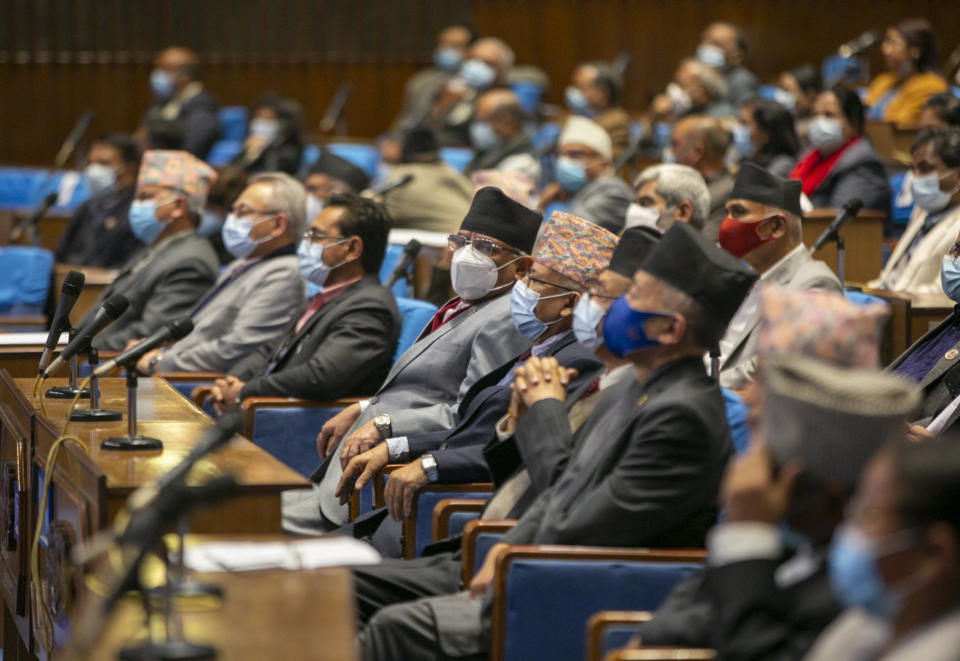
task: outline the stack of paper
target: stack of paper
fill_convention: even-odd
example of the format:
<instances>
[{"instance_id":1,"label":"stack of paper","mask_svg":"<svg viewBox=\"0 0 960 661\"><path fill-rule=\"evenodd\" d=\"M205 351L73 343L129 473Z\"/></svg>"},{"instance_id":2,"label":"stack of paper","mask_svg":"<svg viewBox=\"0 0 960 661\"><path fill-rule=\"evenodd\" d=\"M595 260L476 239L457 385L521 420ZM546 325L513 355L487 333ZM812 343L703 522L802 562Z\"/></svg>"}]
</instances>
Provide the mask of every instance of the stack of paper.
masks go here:
<instances>
[{"instance_id":1,"label":"stack of paper","mask_svg":"<svg viewBox=\"0 0 960 661\"><path fill-rule=\"evenodd\" d=\"M378 564L381 559L380 554L367 544L352 538L332 536L328 538L307 539L289 542L210 542L187 547L185 551L185 564L189 569L200 572L245 571L279 568L290 570L309 569L342 565L359 565Z\"/></svg>"}]
</instances>

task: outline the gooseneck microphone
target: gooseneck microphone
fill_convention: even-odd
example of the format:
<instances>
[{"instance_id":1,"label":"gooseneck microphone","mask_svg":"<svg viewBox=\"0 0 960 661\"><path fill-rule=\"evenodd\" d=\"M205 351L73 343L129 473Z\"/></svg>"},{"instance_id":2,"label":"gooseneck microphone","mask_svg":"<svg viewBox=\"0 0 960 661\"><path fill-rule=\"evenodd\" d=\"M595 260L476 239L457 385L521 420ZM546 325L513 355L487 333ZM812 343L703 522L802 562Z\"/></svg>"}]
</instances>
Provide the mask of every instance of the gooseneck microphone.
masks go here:
<instances>
[{"instance_id":1,"label":"gooseneck microphone","mask_svg":"<svg viewBox=\"0 0 960 661\"><path fill-rule=\"evenodd\" d=\"M133 368L143 355L162 345L181 339L190 333L195 325L189 316L182 316L163 326L141 342L99 366L93 371L93 375L99 377L105 376L119 366Z\"/></svg>"},{"instance_id":2,"label":"gooseneck microphone","mask_svg":"<svg viewBox=\"0 0 960 661\"><path fill-rule=\"evenodd\" d=\"M852 198L845 203L838 214L830 224L826 230L820 235L813 245L811 252L816 252L826 243L835 239L838 235L839 230L848 222L856 217L863 206L863 202L858 198Z\"/></svg>"},{"instance_id":3,"label":"gooseneck microphone","mask_svg":"<svg viewBox=\"0 0 960 661\"><path fill-rule=\"evenodd\" d=\"M43 378L47 378L55 372L75 355L85 350L89 342L103 329L118 318L125 312L129 305L128 299L123 294L117 294L107 299L87 325L80 329L73 339L63 350L59 355L42 373Z\"/></svg>"},{"instance_id":4,"label":"gooseneck microphone","mask_svg":"<svg viewBox=\"0 0 960 661\"><path fill-rule=\"evenodd\" d=\"M405 277L406 271L414 261L422 248L422 244L416 239L411 239L406 245L395 267L383 287L389 288L399 279Z\"/></svg>"},{"instance_id":5,"label":"gooseneck microphone","mask_svg":"<svg viewBox=\"0 0 960 661\"><path fill-rule=\"evenodd\" d=\"M70 324L69 315L77 301L85 282L85 275L81 272L72 270L67 273L62 285L59 302L55 313L50 325L50 328L38 366L41 374L52 360L52 355L56 348L61 334L70 330Z\"/></svg>"}]
</instances>

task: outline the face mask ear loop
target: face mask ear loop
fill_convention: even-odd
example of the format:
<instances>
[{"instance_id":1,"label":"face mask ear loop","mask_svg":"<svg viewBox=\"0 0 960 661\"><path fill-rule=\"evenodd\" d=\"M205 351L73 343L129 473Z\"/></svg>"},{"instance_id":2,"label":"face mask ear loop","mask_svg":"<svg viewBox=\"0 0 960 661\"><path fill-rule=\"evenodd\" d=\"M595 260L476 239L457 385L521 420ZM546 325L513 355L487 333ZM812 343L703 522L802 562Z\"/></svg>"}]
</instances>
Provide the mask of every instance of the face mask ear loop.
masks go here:
<instances>
[{"instance_id":1,"label":"face mask ear loop","mask_svg":"<svg viewBox=\"0 0 960 661\"><path fill-rule=\"evenodd\" d=\"M521 255L503 265L496 268L496 272L518 261L526 255ZM516 282L510 282L503 285L493 287L490 291L491 293L508 287L512 287Z\"/></svg>"}]
</instances>

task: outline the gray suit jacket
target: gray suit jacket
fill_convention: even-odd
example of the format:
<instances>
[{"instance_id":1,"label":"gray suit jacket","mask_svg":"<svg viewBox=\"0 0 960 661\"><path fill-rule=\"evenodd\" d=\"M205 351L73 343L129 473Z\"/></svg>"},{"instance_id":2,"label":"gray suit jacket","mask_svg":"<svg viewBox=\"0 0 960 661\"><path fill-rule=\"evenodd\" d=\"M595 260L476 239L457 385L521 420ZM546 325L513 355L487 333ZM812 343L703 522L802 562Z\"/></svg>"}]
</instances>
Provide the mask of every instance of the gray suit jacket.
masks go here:
<instances>
[{"instance_id":1,"label":"gray suit jacket","mask_svg":"<svg viewBox=\"0 0 960 661\"><path fill-rule=\"evenodd\" d=\"M624 227L627 208L634 198L633 190L621 179L611 173L589 182L572 198L569 213L598 225L616 234L622 231Z\"/></svg>"},{"instance_id":2,"label":"gray suit jacket","mask_svg":"<svg viewBox=\"0 0 960 661\"><path fill-rule=\"evenodd\" d=\"M147 256L145 265L140 263L143 252L137 254L119 273L117 277L100 296L79 327L88 322L106 299L115 294L124 294L131 304L124 314L95 338L93 344L97 349L118 351L124 348L128 340L144 338L174 318L188 313L200 298L216 281L219 261L209 242L191 232L176 237Z\"/></svg>"},{"instance_id":3,"label":"gray suit jacket","mask_svg":"<svg viewBox=\"0 0 960 661\"><path fill-rule=\"evenodd\" d=\"M477 305L455 317L435 331L423 336L397 359L380 389L345 437L380 413L390 413L394 437L453 428L461 401L473 384L484 376L525 351L531 346L531 342L516 331L509 312L509 292ZM339 525L345 524L347 511L332 495L342 473L339 459L342 443L315 475L320 474L321 508L326 517Z\"/></svg>"},{"instance_id":4,"label":"gray suit jacket","mask_svg":"<svg viewBox=\"0 0 960 661\"><path fill-rule=\"evenodd\" d=\"M792 255L773 272L764 279L763 283L776 284L791 290L798 291L810 289L822 289L842 293L842 287L837 277L823 261L814 260L806 248ZM734 390L742 388L755 377L756 365L756 337L755 330L760 318L760 308L756 305L751 316L735 337L725 338L731 340L733 347L726 356L721 356L720 369L720 382L722 386ZM745 304L751 300L749 296Z\"/></svg>"},{"instance_id":5,"label":"gray suit jacket","mask_svg":"<svg viewBox=\"0 0 960 661\"><path fill-rule=\"evenodd\" d=\"M859 197L867 209L889 210L891 194L889 182L883 162L866 139L862 139L844 152L822 182L809 196L815 208L841 208L843 204L852 198Z\"/></svg>"},{"instance_id":6,"label":"gray suit jacket","mask_svg":"<svg viewBox=\"0 0 960 661\"><path fill-rule=\"evenodd\" d=\"M194 329L190 335L166 349L157 365L157 371L204 371L227 372L241 359L261 346L272 342L287 328L304 303L304 283L297 266L296 254L286 254L262 260L248 267L227 284L233 273L243 266L243 260L236 260L227 267L217 280L214 288L224 286L193 315Z\"/></svg>"}]
</instances>

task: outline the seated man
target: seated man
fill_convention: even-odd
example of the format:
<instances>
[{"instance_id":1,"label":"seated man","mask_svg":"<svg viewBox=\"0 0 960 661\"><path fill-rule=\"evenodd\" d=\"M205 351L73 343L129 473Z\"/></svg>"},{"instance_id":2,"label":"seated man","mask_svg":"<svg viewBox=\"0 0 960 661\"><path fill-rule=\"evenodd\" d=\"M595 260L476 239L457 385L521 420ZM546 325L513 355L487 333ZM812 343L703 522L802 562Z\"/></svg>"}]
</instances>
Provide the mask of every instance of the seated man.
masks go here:
<instances>
[{"instance_id":1,"label":"seated man","mask_svg":"<svg viewBox=\"0 0 960 661\"><path fill-rule=\"evenodd\" d=\"M674 226L644 261L627 296L614 301L603 323L604 340L612 354L627 358L636 368L636 378L622 381L606 391L570 443L577 448L555 484L542 493L497 546L493 547L466 592L461 592L455 575L436 581L424 594L443 595L387 606L376 613L359 636L364 659L428 658L439 648L450 658L472 657L489 651L488 608L494 566L504 545L529 543L682 548L698 547L717 516L716 501L721 475L731 450L722 396L716 383L707 376L699 356L720 334L755 280L757 275L684 224ZM536 413L553 395L531 405L517 425L518 435L528 423L542 433L545 424ZM402 577L386 601L406 601L416 596ZM569 427L554 424L550 428L569 436ZM362 599L365 588L358 572L357 590ZM392 587L382 581L382 594Z\"/></svg>"},{"instance_id":2,"label":"seated man","mask_svg":"<svg viewBox=\"0 0 960 661\"><path fill-rule=\"evenodd\" d=\"M207 292L190 313L195 327L189 335L165 349L147 352L138 363L140 373L190 371L226 372L246 356L273 342L286 328L303 305L304 287L297 265L296 246L303 233L304 223L303 211L305 195L302 185L291 177L282 173L264 173L253 177L250 184L236 200L221 232L226 248L234 258L219 277L213 289Z\"/></svg>"},{"instance_id":3,"label":"seated man","mask_svg":"<svg viewBox=\"0 0 960 661\"><path fill-rule=\"evenodd\" d=\"M704 32L696 54L699 61L717 70L723 77L727 88L726 101L736 108L757 93L758 78L743 65L748 49L748 41L742 29L735 25L724 22L713 22Z\"/></svg>"},{"instance_id":4,"label":"seated man","mask_svg":"<svg viewBox=\"0 0 960 661\"><path fill-rule=\"evenodd\" d=\"M450 236L450 247L453 252L451 279L458 296L442 307L424 329L417 341L396 360L381 388L370 399L347 408L324 425L317 440L319 454L326 459L313 476L321 483L312 493L295 493L285 497L284 524L288 530L316 527L329 529L346 523L347 510L334 495L344 466L356 455L389 438L452 428L461 399L476 381L530 347L530 341L515 329L509 314L511 287L530 270L530 256L542 217L510 199L493 187L478 191L458 233Z\"/></svg>"},{"instance_id":5,"label":"seated man","mask_svg":"<svg viewBox=\"0 0 960 661\"><path fill-rule=\"evenodd\" d=\"M734 178L728 171L725 160L731 141L730 134L717 119L705 116L693 115L682 119L675 124L671 133L669 150L664 154L664 162L671 162L692 167L702 176L707 185L710 197L710 207L703 231L706 237L712 240L717 241L720 224L726 215L725 204L733 187Z\"/></svg>"},{"instance_id":6,"label":"seated man","mask_svg":"<svg viewBox=\"0 0 960 661\"><path fill-rule=\"evenodd\" d=\"M262 396L296 397L321 401L368 395L379 388L390 367L396 347L401 321L392 293L380 284L378 274L385 252L389 230L389 220L380 205L352 194L330 196L326 206L313 221L300 244L296 258L301 276L321 288L305 306L301 304L284 334L273 341L263 342L234 365L227 377L216 382L212 396L215 406L221 409L235 406L247 397Z\"/></svg>"},{"instance_id":7,"label":"seated man","mask_svg":"<svg viewBox=\"0 0 960 661\"><path fill-rule=\"evenodd\" d=\"M331 195L345 193L359 194L369 186L370 180L364 171L350 162L336 155L325 148L321 148L320 155L309 167L302 181L307 193L306 210L307 223L311 222L322 209Z\"/></svg>"},{"instance_id":8,"label":"seated man","mask_svg":"<svg viewBox=\"0 0 960 661\"><path fill-rule=\"evenodd\" d=\"M710 210L710 193L702 176L693 168L677 164L664 164L651 166L642 171L634 183L635 199L627 209L625 225L628 228L636 226L646 226L664 233L675 222L689 223L693 228L702 231Z\"/></svg>"},{"instance_id":9,"label":"seated man","mask_svg":"<svg viewBox=\"0 0 960 661\"><path fill-rule=\"evenodd\" d=\"M623 85L621 77L607 62L585 62L574 69L571 79L571 83L565 90L564 98L568 109L575 114L589 117L609 133L612 141L614 161L617 161L630 142L630 117L620 105L620 97Z\"/></svg>"},{"instance_id":10,"label":"seated man","mask_svg":"<svg viewBox=\"0 0 960 661\"><path fill-rule=\"evenodd\" d=\"M778 284L790 290L823 289L840 293L842 288L835 274L822 262L812 258L802 239L800 199L801 188L798 181L783 179L750 162L742 164L726 208L728 213L719 229L719 243L727 252L751 265L760 275L760 282ZM735 390L742 389L755 378L756 327L759 320L758 293L755 289L731 321L719 345L721 386Z\"/></svg>"},{"instance_id":11,"label":"seated man","mask_svg":"<svg viewBox=\"0 0 960 661\"><path fill-rule=\"evenodd\" d=\"M497 88L486 92L478 97L474 114L470 127L470 139L476 154L463 171L468 178L476 170L500 169L506 171L520 172L536 183L540 177L540 167L538 159L534 156L532 143L524 127L524 112L516 95L508 89Z\"/></svg>"},{"instance_id":12,"label":"seated man","mask_svg":"<svg viewBox=\"0 0 960 661\"><path fill-rule=\"evenodd\" d=\"M603 365L589 350L578 343L572 331L573 312L581 293L593 286L600 271L606 267L617 241L614 235L586 221L558 212L546 222L532 254L533 264L525 280L517 281L511 295L511 317L518 331L534 343L528 353L540 358L552 357L561 365L575 371L569 386L574 389L591 382ZM512 370L525 355L513 358L476 382L461 401L456 422L452 430L392 438L353 458L344 470L336 491L341 503L346 503L354 488L359 489L389 462L416 460L390 475L385 488L386 507L395 523L410 516L413 494L428 482L469 482L478 465L483 465L482 446L493 438L495 422L507 412L511 397ZM400 558L402 526L380 523L370 542L384 554ZM382 512L372 517L378 522L385 520Z\"/></svg>"},{"instance_id":13,"label":"seated man","mask_svg":"<svg viewBox=\"0 0 960 661\"><path fill-rule=\"evenodd\" d=\"M847 609L816 642L807 659L814 661L854 661L858 659L948 661L956 658L960 643L960 519L956 505L960 494L960 439L954 435L921 443L896 442L879 453L870 463L863 476L842 532L830 552L830 578L838 597Z\"/></svg>"},{"instance_id":14,"label":"seated man","mask_svg":"<svg viewBox=\"0 0 960 661\"><path fill-rule=\"evenodd\" d=\"M916 139L912 148L912 197L915 203L911 219L881 273L879 278L869 283L868 287L888 289L912 295L940 293L940 267L943 255L953 243L960 229L960 127L934 131L924 131Z\"/></svg>"},{"instance_id":15,"label":"seated man","mask_svg":"<svg viewBox=\"0 0 960 661\"><path fill-rule=\"evenodd\" d=\"M84 171L84 179L92 196L75 209L54 254L58 263L113 269L121 267L142 244L131 232L127 216L133 197L140 156L136 143L130 137L120 134L108 134L93 141L88 152L88 164Z\"/></svg>"},{"instance_id":16,"label":"seated man","mask_svg":"<svg viewBox=\"0 0 960 661\"><path fill-rule=\"evenodd\" d=\"M616 234L623 230L626 211L633 197L631 189L613 170L612 144L610 135L596 123L584 117L571 116L566 122L558 141L555 181L545 188L540 197L540 208L544 209L554 202L569 202L568 212L600 226Z\"/></svg>"},{"instance_id":17,"label":"seated man","mask_svg":"<svg viewBox=\"0 0 960 661\"><path fill-rule=\"evenodd\" d=\"M129 301L129 307L123 315L94 338L93 346L101 350L120 351L131 341L143 338L178 316L187 314L216 280L219 262L210 244L196 233L209 187L217 175L208 165L185 151L147 151L143 156L134 199L129 212L131 231L146 247L134 255L119 272L116 278L104 291L78 327L87 323L96 313L103 301L116 294L123 294Z\"/></svg>"},{"instance_id":18,"label":"seated man","mask_svg":"<svg viewBox=\"0 0 960 661\"><path fill-rule=\"evenodd\" d=\"M715 69L696 58L689 58L682 61L674 72L673 79L667 86L664 92L656 96L650 106L651 115L655 121L671 121L695 114L719 118L736 116L736 107L727 101L728 87L722 75Z\"/></svg>"}]
</instances>

